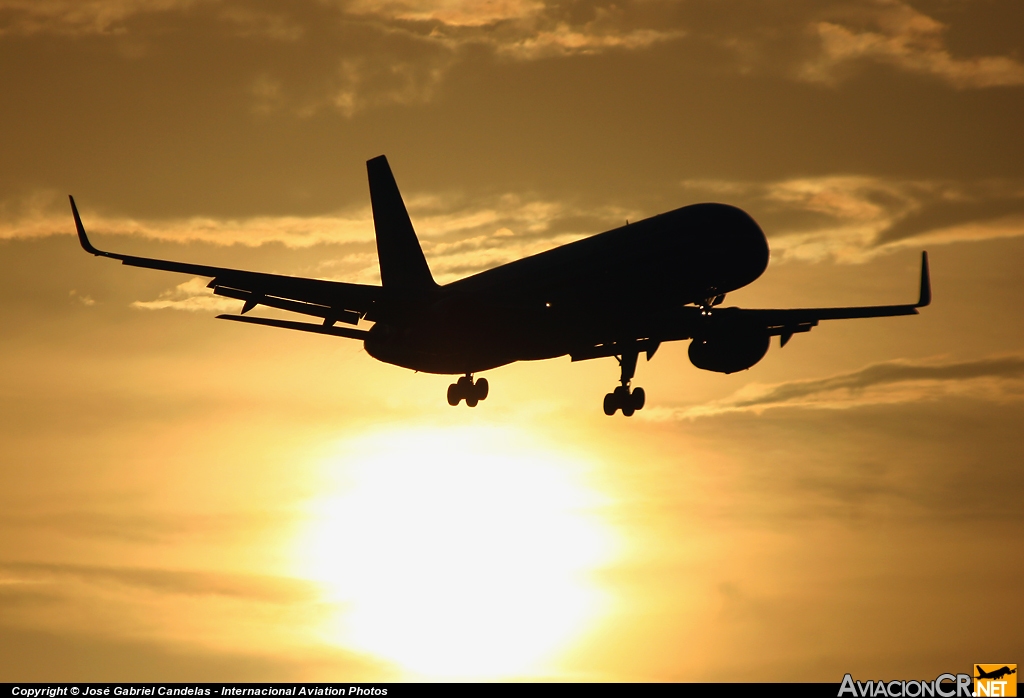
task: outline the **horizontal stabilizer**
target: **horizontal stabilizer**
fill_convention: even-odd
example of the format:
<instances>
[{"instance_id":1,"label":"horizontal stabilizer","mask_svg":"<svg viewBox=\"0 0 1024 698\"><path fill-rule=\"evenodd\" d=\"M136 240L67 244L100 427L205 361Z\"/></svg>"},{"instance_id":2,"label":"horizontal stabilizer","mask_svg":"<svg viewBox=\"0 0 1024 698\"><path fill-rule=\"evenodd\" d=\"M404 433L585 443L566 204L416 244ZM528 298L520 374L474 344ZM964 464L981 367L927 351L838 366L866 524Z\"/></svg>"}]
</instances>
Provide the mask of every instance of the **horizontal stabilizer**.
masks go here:
<instances>
[{"instance_id":1,"label":"horizontal stabilizer","mask_svg":"<svg viewBox=\"0 0 1024 698\"><path fill-rule=\"evenodd\" d=\"M369 334L369 330L333 326L276 319L222 314L216 318L251 324L262 325L286 329L290 329L355 339L365 339Z\"/></svg>"}]
</instances>

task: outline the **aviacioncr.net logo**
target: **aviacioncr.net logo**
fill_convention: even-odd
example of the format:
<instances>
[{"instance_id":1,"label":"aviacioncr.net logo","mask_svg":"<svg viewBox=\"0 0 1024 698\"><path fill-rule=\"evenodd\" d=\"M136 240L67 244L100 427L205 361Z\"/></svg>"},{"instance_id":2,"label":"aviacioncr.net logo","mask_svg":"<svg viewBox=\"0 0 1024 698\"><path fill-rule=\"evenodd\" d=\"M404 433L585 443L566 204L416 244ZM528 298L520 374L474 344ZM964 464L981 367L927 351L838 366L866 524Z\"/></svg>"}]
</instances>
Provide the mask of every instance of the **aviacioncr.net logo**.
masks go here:
<instances>
[{"instance_id":1,"label":"aviacioncr.net logo","mask_svg":"<svg viewBox=\"0 0 1024 698\"><path fill-rule=\"evenodd\" d=\"M974 664L974 677L975 683L973 696L980 698L998 697L1003 698L1014 698L1017 694L1017 683L1016 678L1017 664Z\"/></svg>"},{"instance_id":2,"label":"aviacioncr.net logo","mask_svg":"<svg viewBox=\"0 0 1024 698\"><path fill-rule=\"evenodd\" d=\"M972 698L972 677L968 674L959 674L943 673L932 681L906 680L876 681L856 682L848 672L843 678L837 698L848 696L856 698Z\"/></svg>"}]
</instances>

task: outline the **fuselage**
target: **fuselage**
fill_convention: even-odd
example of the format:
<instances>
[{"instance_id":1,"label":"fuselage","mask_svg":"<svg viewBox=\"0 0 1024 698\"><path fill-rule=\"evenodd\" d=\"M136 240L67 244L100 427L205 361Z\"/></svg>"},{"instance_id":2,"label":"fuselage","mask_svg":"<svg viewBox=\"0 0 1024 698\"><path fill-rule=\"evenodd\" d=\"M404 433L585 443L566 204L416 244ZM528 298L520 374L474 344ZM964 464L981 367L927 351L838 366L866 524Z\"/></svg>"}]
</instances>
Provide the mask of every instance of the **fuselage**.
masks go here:
<instances>
[{"instance_id":1,"label":"fuselage","mask_svg":"<svg viewBox=\"0 0 1024 698\"><path fill-rule=\"evenodd\" d=\"M664 330L664 318L678 308L736 290L756 280L768 266L769 251L766 239L758 224L740 208L708 202L681 208L491 269L438 288L420 298L395 300L374 326L364 343L368 354L382 361L423 372L447 374L473 373L516 361L553 358L583 347L629 337L658 337Z\"/></svg>"}]
</instances>

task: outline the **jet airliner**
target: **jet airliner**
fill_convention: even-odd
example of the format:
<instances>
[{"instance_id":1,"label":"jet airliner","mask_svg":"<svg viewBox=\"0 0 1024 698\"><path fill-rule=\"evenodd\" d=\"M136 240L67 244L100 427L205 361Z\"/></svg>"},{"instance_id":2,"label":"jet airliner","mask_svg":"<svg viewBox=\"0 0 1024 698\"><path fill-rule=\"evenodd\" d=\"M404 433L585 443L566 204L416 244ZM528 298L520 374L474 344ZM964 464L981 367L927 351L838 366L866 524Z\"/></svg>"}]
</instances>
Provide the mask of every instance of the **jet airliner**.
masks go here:
<instances>
[{"instance_id":1,"label":"jet airliner","mask_svg":"<svg viewBox=\"0 0 1024 698\"><path fill-rule=\"evenodd\" d=\"M619 385L603 399L604 413L630 416L645 406L645 390L631 386L640 354L651 360L662 343L689 339L688 357L697 368L726 374L748 369L763 359L774 335L784 347L794 334L807 332L823 320L912 315L931 301L927 254L923 252L918 302L912 304L831 308L759 309L720 307L727 294L751 283L764 273L770 257L766 237L756 222L740 208L718 203L700 203L648 218L443 285L434 281L389 164L383 155L366 162L381 281L379 286L279 275L133 256L99 250L90 243L73 198L69 196L80 243L87 252L129 265L211 278L209 286L215 294L243 302L239 314L218 314L218 319L362 340L367 354L381 361L417 371L462 376L447 389L448 404L474 407L489 395L488 381L474 374L518 361L548 359L568 355L573 362L615 356L620 368ZM247 313L261 305L317 319L313 322L251 316Z\"/></svg>"}]
</instances>

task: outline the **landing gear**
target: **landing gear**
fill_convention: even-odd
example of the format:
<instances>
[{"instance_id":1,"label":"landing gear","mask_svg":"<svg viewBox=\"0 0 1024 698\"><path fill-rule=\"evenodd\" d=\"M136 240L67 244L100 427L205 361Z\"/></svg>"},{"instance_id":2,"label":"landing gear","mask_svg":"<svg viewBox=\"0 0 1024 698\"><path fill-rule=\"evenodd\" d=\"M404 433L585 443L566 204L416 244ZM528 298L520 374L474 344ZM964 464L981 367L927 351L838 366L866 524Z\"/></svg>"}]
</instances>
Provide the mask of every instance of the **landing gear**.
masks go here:
<instances>
[{"instance_id":1,"label":"landing gear","mask_svg":"<svg viewBox=\"0 0 1024 698\"><path fill-rule=\"evenodd\" d=\"M475 407L478 403L486 398L489 392L489 386L486 378L481 378L474 382L471 374L467 374L457 380L457 382L450 385L447 392L447 397L448 403L452 406L456 406L464 399L468 407Z\"/></svg>"},{"instance_id":2,"label":"landing gear","mask_svg":"<svg viewBox=\"0 0 1024 698\"><path fill-rule=\"evenodd\" d=\"M645 393L643 388L630 389L630 382L634 376L638 356L638 352L632 352L617 358L621 367L620 386L610 393L606 394L603 403L604 413L609 416L614 415L616 411L621 410L624 416L629 417L645 406Z\"/></svg>"},{"instance_id":3,"label":"landing gear","mask_svg":"<svg viewBox=\"0 0 1024 698\"><path fill-rule=\"evenodd\" d=\"M624 416L628 417L633 415L635 411L642 409L645 403L645 393L643 388L637 387L631 391L627 386L619 386L613 392L606 394L603 404L604 413L609 416L613 415L617 410L621 409Z\"/></svg>"}]
</instances>

